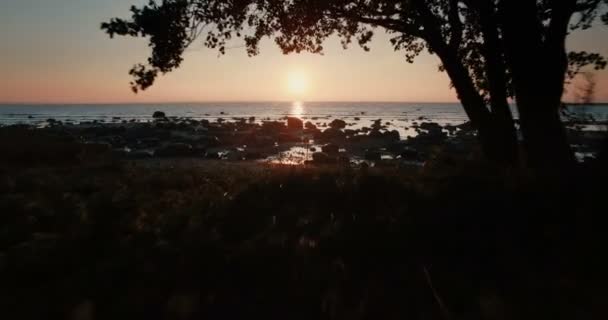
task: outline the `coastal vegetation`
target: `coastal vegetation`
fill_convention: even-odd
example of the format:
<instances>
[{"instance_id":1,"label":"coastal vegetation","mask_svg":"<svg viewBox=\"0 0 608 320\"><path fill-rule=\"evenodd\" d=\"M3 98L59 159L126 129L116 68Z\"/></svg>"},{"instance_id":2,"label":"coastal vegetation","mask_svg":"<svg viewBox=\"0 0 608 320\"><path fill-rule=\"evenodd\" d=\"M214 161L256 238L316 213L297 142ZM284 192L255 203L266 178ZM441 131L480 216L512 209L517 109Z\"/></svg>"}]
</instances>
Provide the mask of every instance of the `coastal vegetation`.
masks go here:
<instances>
[{"instance_id":1,"label":"coastal vegetation","mask_svg":"<svg viewBox=\"0 0 608 320\"><path fill-rule=\"evenodd\" d=\"M540 181L522 171L508 171L475 157L439 156L422 167L400 166L288 166L246 161L202 160L190 157L135 160L112 156L101 159L59 157L73 148L55 133L30 135L30 146L52 145L61 149L35 149L18 161L1 160L0 179L0 271L2 318L39 319L224 319L228 318L307 319L399 318L438 319L535 319L549 317L559 319L599 319L605 315L603 275L605 267L603 216L606 170L598 160L579 166L569 183Z\"/></svg>"},{"instance_id":2,"label":"coastal vegetation","mask_svg":"<svg viewBox=\"0 0 608 320\"><path fill-rule=\"evenodd\" d=\"M469 121L453 112L450 105L428 106L377 103L355 104L322 103L305 111L303 102L268 107L260 102L252 113L250 103L227 105L154 106L8 106L8 122L0 124L0 319L247 319L472 319L604 319L608 316L605 274L608 264L605 219L608 172L608 113L596 111L607 106L589 106L599 85L590 69L603 70L608 63L600 53L567 51L565 43L572 32L608 23L608 0L364 0L360 1L290 0L152 0L131 8L130 19L114 18L100 25L106 34L147 38L152 53L146 62L131 69L134 92L148 89L159 76L180 67L187 49L197 40L224 55L239 40L249 55L258 55L262 39L270 38L286 53L323 53L325 41L338 38L346 49L353 41L368 51L377 29L390 33L392 47L412 63L424 50L439 57L439 70L447 74ZM296 95L307 91L309 78L294 68L286 82L287 90ZM562 100L567 85L580 105L568 106Z\"/></svg>"},{"instance_id":3,"label":"coastal vegetation","mask_svg":"<svg viewBox=\"0 0 608 320\"><path fill-rule=\"evenodd\" d=\"M101 26L110 36L118 35L148 38L152 53L146 64L136 65L130 72L135 78L131 85L135 92L149 88L158 76L180 67L185 49L199 39L208 47L223 53L234 38L242 38L249 55L258 54L260 40L272 37L284 53L303 52L323 53L323 42L331 36L338 36L345 48L354 41L367 50L376 28L380 28L392 35L391 43L397 51L404 51L406 60L412 62L423 50L436 55L442 61L439 69L446 72L473 126L478 132L479 143L488 159L510 166L519 166L522 162L535 170L558 174L569 169L575 161L559 113L567 77L573 77L587 65L598 70L606 67L606 59L598 53L566 51L566 39L574 30L590 28L597 20L608 22L608 2L595 0L497 1L437 0L383 1L277 1L255 0L227 2L223 1L201 1L170 0L159 3L152 1L141 7L132 6L130 20L115 18ZM520 121L516 126L509 106L509 98L516 101ZM518 129L522 135L521 149L517 136Z\"/></svg>"}]
</instances>

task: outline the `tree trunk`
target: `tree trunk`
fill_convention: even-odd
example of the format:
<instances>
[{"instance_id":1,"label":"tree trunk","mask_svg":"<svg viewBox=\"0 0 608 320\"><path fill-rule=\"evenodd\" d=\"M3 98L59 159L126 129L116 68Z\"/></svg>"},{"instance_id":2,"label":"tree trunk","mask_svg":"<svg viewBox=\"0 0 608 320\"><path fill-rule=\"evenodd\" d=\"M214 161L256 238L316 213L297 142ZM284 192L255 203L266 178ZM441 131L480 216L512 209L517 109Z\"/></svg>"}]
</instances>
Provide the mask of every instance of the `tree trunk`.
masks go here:
<instances>
[{"instance_id":1,"label":"tree trunk","mask_svg":"<svg viewBox=\"0 0 608 320\"><path fill-rule=\"evenodd\" d=\"M491 160L495 162L510 165L515 165L517 157L516 138L512 120L508 126L508 118L503 115L499 116L493 115L487 107L485 102L476 89L470 76L467 70L456 56L451 54L446 49L434 47L435 50L442 61L445 69L453 83L455 89L469 119L474 128L478 129L478 138L484 154Z\"/></svg>"},{"instance_id":2,"label":"tree trunk","mask_svg":"<svg viewBox=\"0 0 608 320\"><path fill-rule=\"evenodd\" d=\"M413 3L420 14L421 23L424 27L424 38L441 60L445 69L449 76L467 115L472 125L478 132L478 139L485 155L492 161L504 164L513 164L517 156L513 142L516 138L511 126L499 123L506 119L504 111L500 117L494 117L486 105L484 100L477 90L467 69L458 55L457 48L446 44L442 36L441 27L424 1L417 1Z\"/></svg>"},{"instance_id":3,"label":"tree trunk","mask_svg":"<svg viewBox=\"0 0 608 320\"><path fill-rule=\"evenodd\" d=\"M486 72L489 86L492 114L497 125L500 136L500 139L506 150L506 157L505 162L516 165L519 161L519 147L515 125L512 113L508 102L507 85L507 75L503 52L503 45L499 37L496 19L496 9L493 1L488 0L478 2L480 22L483 38L483 53L486 60Z\"/></svg>"},{"instance_id":4,"label":"tree trunk","mask_svg":"<svg viewBox=\"0 0 608 320\"><path fill-rule=\"evenodd\" d=\"M500 19L503 29L506 57L512 73L516 100L520 117L521 130L524 138L524 147L528 164L535 169L557 172L570 167L574 162L573 154L567 140L565 129L559 115L559 109L563 92L563 86L567 63L564 43L566 28L564 28L561 43L547 43L543 36L543 27L537 16L535 1L503 1L500 10Z\"/></svg>"}]
</instances>

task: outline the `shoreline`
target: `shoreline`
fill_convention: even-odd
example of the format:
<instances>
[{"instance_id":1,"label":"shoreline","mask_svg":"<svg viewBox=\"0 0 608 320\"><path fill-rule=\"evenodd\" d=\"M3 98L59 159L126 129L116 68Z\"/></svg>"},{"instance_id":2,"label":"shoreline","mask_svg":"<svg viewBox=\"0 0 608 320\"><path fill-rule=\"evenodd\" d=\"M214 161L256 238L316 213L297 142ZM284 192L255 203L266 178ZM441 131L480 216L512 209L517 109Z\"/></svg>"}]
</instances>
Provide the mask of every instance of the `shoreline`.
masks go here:
<instances>
[{"instance_id":1,"label":"shoreline","mask_svg":"<svg viewBox=\"0 0 608 320\"><path fill-rule=\"evenodd\" d=\"M469 123L458 125L440 124L422 116L414 119L402 118L400 126L408 135L404 137L403 130L395 130L392 122L375 119L370 126L364 126L360 120L364 117L369 121L373 116L346 117L342 119L331 117L281 117L277 120L232 117L229 113L217 118L201 119L168 116L164 112L156 111L149 122L114 117L112 122L96 121L86 121L75 123L49 119L37 125L16 125L0 126L4 133L4 139L18 141L22 138L28 140L28 133L35 133L51 147L56 140L73 143L78 157L88 159L112 157L122 159L187 158L203 160L254 161L287 164L374 166L423 166L427 162L441 156L464 158L479 157L475 132ZM607 122L577 119L568 122L568 132L580 162L593 160L607 134L601 129ZM16 143L14 147L23 149L26 154L36 153L37 141L30 141L30 145ZM74 157L74 154L65 154L66 158Z\"/></svg>"}]
</instances>

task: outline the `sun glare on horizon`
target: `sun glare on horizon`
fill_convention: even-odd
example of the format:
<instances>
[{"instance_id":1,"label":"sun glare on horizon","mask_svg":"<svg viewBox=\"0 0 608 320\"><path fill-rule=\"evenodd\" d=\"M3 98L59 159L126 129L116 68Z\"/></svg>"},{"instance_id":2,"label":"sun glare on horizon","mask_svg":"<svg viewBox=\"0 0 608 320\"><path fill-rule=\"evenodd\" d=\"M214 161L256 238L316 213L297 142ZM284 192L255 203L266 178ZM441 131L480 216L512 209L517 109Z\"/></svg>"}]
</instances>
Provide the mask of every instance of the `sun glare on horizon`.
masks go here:
<instances>
[{"instance_id":1,"label":"sun glare on horizon","mask_svg":"<svg viewBox=\"0 0 608 320\"><path fill-rule=\"evenodd\" d=\"M287 87L288 93L298 99L308 93L309 87L309 83L307 75L301 71L293 71L288 75L287 82Z\"/></svg>"}]
</instances>

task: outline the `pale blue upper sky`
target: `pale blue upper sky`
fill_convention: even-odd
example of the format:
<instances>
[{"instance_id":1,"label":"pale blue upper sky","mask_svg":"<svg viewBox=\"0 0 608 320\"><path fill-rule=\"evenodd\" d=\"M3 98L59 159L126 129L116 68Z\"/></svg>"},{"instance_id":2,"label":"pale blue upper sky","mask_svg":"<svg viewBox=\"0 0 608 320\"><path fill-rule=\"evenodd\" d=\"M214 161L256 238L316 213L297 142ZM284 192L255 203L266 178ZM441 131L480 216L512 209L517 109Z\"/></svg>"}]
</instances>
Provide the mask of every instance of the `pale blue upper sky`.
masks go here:
<instances>
[{"instance_id":1,"label":"pale blue upper sky","mask_svg":"<svg viewBox=\"0 0 608 320\"><path fill-rule=\"evenodd\" d=\"M379 29L370 53L354 46L347 51L342 50L337 40L327 42L325 56L306 54L284 56L270 40L263 43L260 56L248 58L243 49L229 50L226 56L218 57L217 52L196 46L189 50L181 68L162 78L148 91L135 96L130 92L128 71L134 63L144 62L149 52L145 40L129 38L109 39L100 29L100 23L116 16L127 17L131 4L140 4L144 0L0 0L0 102L44 102L48 103L101 102L117 102L291 100L296 99L334 101L456 101L455 95L449 87L449 80L445 74L437 72L438 60L434 56L423 55L413 64L407 64L402 53L393 51L384 32ZM602 27L576 34L569 39L569 48L580 50L596 51L608 56L608 27ZM603 71L598 76L598 89L597 100L608 101L608 71ZM287 88L289 79L295 73L307 84L305 90L297 94Z\"/></svg>"}]
</instances>

